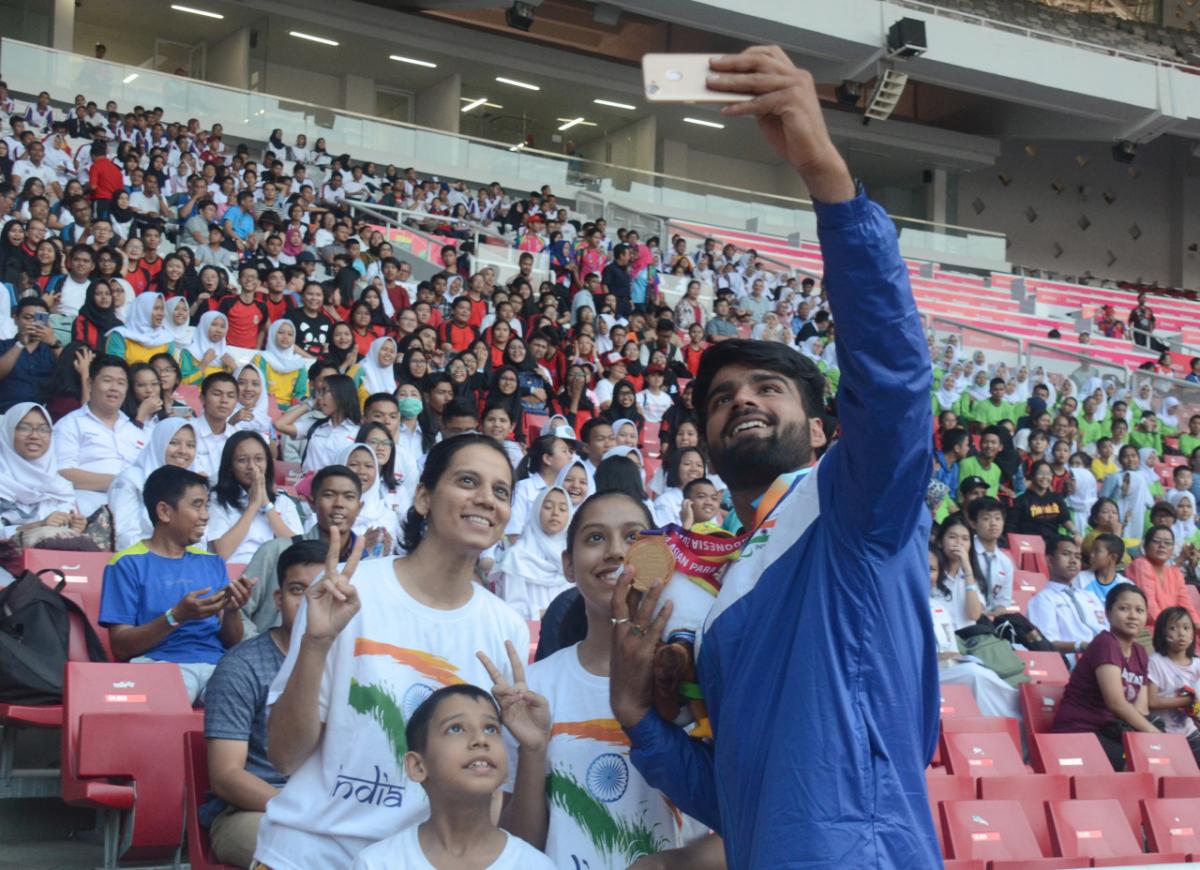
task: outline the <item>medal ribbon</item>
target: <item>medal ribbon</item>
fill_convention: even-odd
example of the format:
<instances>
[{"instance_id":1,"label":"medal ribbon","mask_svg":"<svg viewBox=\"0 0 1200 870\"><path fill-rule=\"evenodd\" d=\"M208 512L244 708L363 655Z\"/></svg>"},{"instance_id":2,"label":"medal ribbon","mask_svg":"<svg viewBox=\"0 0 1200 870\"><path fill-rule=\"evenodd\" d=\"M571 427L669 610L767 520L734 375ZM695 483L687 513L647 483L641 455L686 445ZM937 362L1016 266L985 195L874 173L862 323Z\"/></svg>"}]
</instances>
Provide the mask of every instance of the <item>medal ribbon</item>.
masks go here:
<instances>
[{"instance_id":1,"label":"medal ribbon","mask_svg":"<svg viewBox=\"0 0 1200 870\"><path fill-rule=\"evenodd\" d=\"M702 534L688 530L677 524L671 524L659 529L641 532L642 537L658 536L671 552L675 560L675 569L715 597L721 589L720 573L726 562L736 558L741 548L749 538L749 534L734 536L727 534Z\"/></svg>"}]
</instances>

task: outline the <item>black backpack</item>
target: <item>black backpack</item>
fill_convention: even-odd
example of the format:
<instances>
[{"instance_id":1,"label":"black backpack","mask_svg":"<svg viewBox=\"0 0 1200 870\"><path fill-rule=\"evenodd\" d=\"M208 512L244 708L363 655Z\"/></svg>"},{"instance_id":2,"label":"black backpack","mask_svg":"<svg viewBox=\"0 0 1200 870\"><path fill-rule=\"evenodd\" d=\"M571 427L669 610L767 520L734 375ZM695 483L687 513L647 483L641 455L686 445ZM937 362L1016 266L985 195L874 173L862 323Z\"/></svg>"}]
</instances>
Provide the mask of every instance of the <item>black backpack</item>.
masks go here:
<instances>
[{"instance_id":1,"label":"black backpack","mask_svg":"<svg viewBox=\"0 0 1200 870\"><path fill-rule=\"evenodd\" d=\"M11 584L0 591L0 703L31 705L61 704L65 665L68 659L69 616L74 613L82 620L89 659L95 662L107 662L108 658L98 637L82 609L72 600L60 594L67 581L61 571L48 569L37 574L26 570ZM61 579L53 589L44 584L39 575L49 571Z\"/></svg>"}]
</instances>

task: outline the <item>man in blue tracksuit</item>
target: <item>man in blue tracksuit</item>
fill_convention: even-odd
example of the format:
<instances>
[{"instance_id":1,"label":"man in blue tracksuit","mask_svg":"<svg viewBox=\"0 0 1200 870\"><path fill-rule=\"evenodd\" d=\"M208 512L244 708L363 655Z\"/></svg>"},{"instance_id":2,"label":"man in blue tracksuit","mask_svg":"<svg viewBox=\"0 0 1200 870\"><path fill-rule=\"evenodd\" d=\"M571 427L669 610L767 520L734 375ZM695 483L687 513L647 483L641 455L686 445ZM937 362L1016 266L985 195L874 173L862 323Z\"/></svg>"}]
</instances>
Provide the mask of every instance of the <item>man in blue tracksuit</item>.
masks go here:
<instances>
[{"instance_id":1,"label":"man in blue tracksuit","mask_svg":"<svg viewBox=\"0 0 1200 870\"><path fill-rule=\"evenodd\" d=\"M829 297L838 330L840 440L813 466L813 448L824 444L821 373L810 362L782 345L768 342L725 341L703 354L693 399L717 471L729 486L736 512L751 535L722 578L722 588L697 640L697 668L714 735L712 744L691 739L652 710L652 660L657 632L650 625L657 589L631 614L624 605L628 576L616 587L615 642L610 680L614 713L632 740L632 761L650 784L666 793L679 808L722 834L729 868L926 868L942 866L926 799L924 773L938 737L938 675L928 601L927 539L930 519L923 500L931 469L930 361L892 222L856 185L828 136L810 75L795 68L779 49L758 47L711 63L719 74L709 87L757 95L724 111L754 116L773 147L798 170L815 201Z\"/></svg>"}]
</instances>

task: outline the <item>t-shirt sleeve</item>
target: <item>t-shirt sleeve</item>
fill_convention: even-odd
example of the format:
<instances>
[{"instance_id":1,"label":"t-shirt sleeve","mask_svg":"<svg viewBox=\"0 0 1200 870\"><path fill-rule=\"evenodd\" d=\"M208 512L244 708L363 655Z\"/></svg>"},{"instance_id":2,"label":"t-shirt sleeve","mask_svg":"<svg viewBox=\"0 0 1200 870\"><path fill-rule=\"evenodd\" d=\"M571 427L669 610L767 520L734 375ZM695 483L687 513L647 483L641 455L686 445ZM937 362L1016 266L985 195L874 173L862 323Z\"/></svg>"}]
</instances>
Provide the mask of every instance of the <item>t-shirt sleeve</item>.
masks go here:
<instances>
[{"instance_id":1,"label":"t-shirt sleeve","mask_svg":"<svg viewBox=\"0 0 1200 870\"><path fill-rule=\"evenodd\" d=\"M140 582L136 573L131 568L131 557L125 557L109 564L104 570L101 596L100 621L101 625L136 625L141 595Z\"/></svg>"},{"instance_id":2,"label":"t-shirt sleeve","mask_svg":"<svg viewBox=\"0 0 1200 870\"><path fill-rule=\"evenodd\" d=\"M1088 646L1087 653L1090 657L1093 671L1104 665L1110 664L1115 665L1118 669L1122 668L1124 661L1118 641L1111 633L1102 633ZM1134 649L1140 649L1136 644Z\"/></svg>"},{"instance_id":3,"label":"t-shirt sleeve","mask_svg":"<svg viewBox=\"0 0 1200 870\"><path fill-rule=\"evenodd\" d=\"M248 741L251 735L258 702L257 682L248 654L225 655L218 665L207 685L205 697L205 737L211 738Z\"/></svg>"},{"instance_id":4,"label":"t-shirt sleeve","mask_svg":"<svg viewBox=\"0 0 1200 870\"><path fill-rule=\"evenodd\" d=\"M1164 657L1156 653L1149 660L1147 672L1148 680L1152 683L1161 691L1169 691L1173 681L1170 676L1169 665Z\"/></svg>"}]
</instances>

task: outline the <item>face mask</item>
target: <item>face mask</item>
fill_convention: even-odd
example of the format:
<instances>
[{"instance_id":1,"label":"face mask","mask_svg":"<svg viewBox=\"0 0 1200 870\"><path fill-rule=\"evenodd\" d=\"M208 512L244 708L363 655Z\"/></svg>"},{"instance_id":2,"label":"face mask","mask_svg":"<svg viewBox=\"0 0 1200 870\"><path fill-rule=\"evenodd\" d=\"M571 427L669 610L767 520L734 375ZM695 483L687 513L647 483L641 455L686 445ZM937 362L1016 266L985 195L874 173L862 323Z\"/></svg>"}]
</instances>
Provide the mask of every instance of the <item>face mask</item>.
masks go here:
<instances>
[{"instance_id":1,"label":"face mask","mask_svg":"<svg viewBox=\"0 0 1200 870\"><path fill-rule=\"evenodd\" d=\"M398 400L399 410L400 414L403 419L414 419L420 414L423 408L423 403L420 398L410 397L403 397Z\"/></svg>"}]
</instances>

